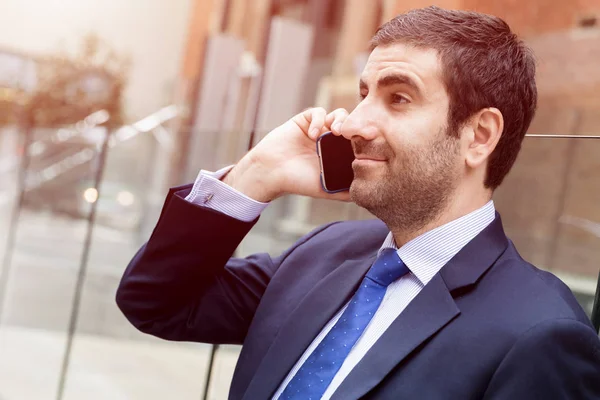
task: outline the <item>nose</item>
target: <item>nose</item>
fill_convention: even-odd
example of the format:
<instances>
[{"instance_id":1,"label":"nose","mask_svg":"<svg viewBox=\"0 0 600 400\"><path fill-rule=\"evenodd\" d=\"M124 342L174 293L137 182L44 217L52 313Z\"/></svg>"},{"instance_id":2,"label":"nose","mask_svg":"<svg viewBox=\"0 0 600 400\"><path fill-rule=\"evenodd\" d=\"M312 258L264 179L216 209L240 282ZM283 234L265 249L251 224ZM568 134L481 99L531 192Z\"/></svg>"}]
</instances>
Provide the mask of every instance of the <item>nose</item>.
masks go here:
<instances>
[{"instance_id":1,"label":"nose","mask_svg":"<svg viewBox=\"0 0 600 400\"><path fill-rule=\"evenodd\" d=\"M378 130L373 105L368 104L368 98L359 103L357 106L348 116L344 122L340 133L347 139L352 140L352 138L358 136L366 140L373 140L377 135Z\"/></svg>"}]
</instances>

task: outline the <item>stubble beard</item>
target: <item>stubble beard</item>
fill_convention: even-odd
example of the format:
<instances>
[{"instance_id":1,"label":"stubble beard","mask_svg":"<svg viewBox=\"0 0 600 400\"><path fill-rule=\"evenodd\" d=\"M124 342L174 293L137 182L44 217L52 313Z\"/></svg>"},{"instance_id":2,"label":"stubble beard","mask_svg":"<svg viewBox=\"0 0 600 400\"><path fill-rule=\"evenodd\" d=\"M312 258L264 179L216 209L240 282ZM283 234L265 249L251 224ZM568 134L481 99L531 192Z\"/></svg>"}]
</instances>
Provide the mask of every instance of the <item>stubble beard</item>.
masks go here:
<instances>
[{"instance_id":1,"label":"stubble beard","mask_svg":"<svg viewBox=\"0 0 600 400\"><path fill-rule=\"evenodd\" d=\"M458 184L458 174L456 160L459 149L459 140L445 133L437 136L435 141L425 148L405 148L402 154L397 154L394 160L388 160L385 172L377 179L368 176L369 171L363 170L359 164L354 170L355 178L350 189L351 200L359 206L364 208L383 221L391 229L399 229L405 232L417 232L437 218L449 204L450 199Z\"/></svg>"}]
</instances>

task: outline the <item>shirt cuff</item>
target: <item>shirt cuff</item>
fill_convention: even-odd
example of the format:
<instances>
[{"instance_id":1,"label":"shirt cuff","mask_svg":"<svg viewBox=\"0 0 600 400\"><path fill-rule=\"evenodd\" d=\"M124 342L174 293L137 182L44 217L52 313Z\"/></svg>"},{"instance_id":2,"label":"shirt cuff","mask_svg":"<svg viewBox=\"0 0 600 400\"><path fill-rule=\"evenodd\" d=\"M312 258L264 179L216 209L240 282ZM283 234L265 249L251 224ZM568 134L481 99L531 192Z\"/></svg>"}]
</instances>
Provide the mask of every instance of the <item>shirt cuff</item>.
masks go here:
<instances>
[{"instance_id":1,"label":"shirt cuff","mask_svg":"<svg viewBox=\"0 0 600 400\"><path fill-rule=\"evenodd\" d=\"M245 222L250 222L259 217L261 213L268 205L268 203L263 203L255 200L234 189L220 180L223 177L233 168L233 165L221 169L215 172L201 170L194 184L190 193L186 196L185 200L220 212L229 216Z\"/></svg>"}]
</instances>

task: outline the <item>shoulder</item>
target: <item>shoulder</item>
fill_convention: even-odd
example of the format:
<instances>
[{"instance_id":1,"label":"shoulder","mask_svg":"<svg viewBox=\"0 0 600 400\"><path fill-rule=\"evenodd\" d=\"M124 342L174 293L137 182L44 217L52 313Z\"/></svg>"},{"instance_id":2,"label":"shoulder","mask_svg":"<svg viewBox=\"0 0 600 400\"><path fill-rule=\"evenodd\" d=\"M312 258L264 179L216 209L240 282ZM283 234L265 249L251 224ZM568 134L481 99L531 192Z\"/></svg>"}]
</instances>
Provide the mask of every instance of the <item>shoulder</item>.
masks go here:
<instances>
[{"instance_id":1,"label":"shoulder","mask_svg":"<svg viewBox=\"0 0 600 400\"><path fill-rule=\"evenodd\" d=\"M338 265L342 260L366 257L375 253L383 243L389 231L384 223L379 220L355 220L351 221L339 221L319 226L299 239L280 256L282 264L299 262L303 263L307 260L312 260L318 254L320 260L338 260L332 263Z\"/></svg>"},{"instance_id":2,"label":"shoulder","mask_svg":"<svg viewBox=\"0 0 600 400\"><path fill-rule=\"evenodd\" d=\"M521 334L507 354L504 361L517 358L520 362L530 361L537 370L553 366L557 368L561 364L567 364L569 359L587 360L594 369L600 375L600 339L592 327L571 318L555 318L540 322ZM543 359L547 362L535 366L535 359ZM552 366L548 362L557 364Z\"/></svg>"},{"instance_id":3,"label":"shoulder","mask_svg":"<svg viewBox=\"0 0 600 400\"><path fill-rule=\"evenodd\" d=\"M590 327L590 321L567 285L552 273L538 268L521 257L511 241L506 251L498 260L488 275L490 279L490 285L496 285L497 288L502 287L506 290L501 300L507 308L511 308L514 312L510 314L513 323L517 325L522 322L521 328L528 329L538 324L557 319L564 319L576 321Z\"/></svg>"},{"instance_id":4,"label":"shoulder","mask_svg":"<svg viewBox=\"0 0 600 400\"><path fill-rule=\"evenodd\" d=\"M600 397L600 380L596 378L600 375L600 340L592 328L570 318L558 318L538 323L522 334L506 354L493 375L484 398L488 399L505 398L525 398L564 399L569 398L588 399Z\"/></svg>"}]
</instances>

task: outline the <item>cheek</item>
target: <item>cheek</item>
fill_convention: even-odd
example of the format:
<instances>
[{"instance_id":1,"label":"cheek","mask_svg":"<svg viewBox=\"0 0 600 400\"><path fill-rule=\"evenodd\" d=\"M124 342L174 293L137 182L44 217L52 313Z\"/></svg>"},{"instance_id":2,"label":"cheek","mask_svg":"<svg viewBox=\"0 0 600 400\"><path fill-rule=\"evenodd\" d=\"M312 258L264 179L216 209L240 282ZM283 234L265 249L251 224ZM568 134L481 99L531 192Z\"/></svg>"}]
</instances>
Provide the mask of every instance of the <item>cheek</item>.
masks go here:
<instances>
[{"instance_id":1,"label":"cheek","mask_svg":"<svg viewBox=\"0 0 600 400\"><path fill-rule=\"evenodd\" d=\"M445 124L433 118L428 118L422 115L412 117L406 117L393 119L386 130L386 140L395 155L401 155L409 151L422 151L427 149L441 134L445 134Z\"/></svg>"}]
</instances>

